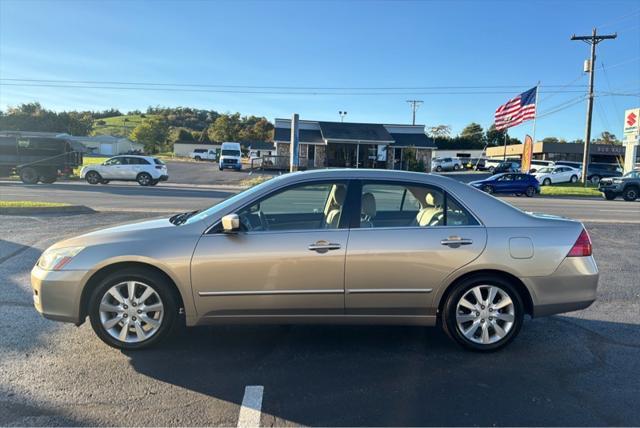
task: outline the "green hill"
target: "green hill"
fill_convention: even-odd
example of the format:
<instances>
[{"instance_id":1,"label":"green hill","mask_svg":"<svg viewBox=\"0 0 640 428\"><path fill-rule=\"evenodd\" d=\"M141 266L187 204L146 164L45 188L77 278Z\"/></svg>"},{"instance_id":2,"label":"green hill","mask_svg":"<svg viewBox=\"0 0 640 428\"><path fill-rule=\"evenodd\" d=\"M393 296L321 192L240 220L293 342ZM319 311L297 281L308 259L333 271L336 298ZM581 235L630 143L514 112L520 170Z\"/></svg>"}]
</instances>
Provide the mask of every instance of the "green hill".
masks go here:
<instances>
[{"instance_id":1,"label":"green hill","mask_svg":"<svg viewBox=\"0 0 640 428\"><path fill-rule=\"evenodd\" d=\"M108 135L128 137L133 129L139 124L146 119L158 118L160 115L148 114L144 114L140 115L124 115L94 120L92 135Z\"/></svg>"}]
</instances>

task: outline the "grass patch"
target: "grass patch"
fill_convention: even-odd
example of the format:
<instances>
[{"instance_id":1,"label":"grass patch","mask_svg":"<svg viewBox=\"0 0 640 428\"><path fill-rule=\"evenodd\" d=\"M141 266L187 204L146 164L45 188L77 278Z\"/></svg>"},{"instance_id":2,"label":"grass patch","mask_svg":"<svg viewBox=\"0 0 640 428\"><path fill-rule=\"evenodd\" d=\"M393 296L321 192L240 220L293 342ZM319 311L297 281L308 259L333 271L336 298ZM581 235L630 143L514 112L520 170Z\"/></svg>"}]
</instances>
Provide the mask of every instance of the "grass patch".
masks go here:
<instances>
[{"instance_id":1,"label":"grass patch","mask_svg":"<svg viewBox=\"0 0 640 428\"><path fill-rule=\"evenodd\" d=\"M94 164L100 164L109 159L109 157L105 157L99 156L94 157L84 156L83 159L83 164L79 167L75 168L73 171L73 175L77 176L78 178L80 175L80 171L84 165L85 166L86 166Z\"/></svg>"},{"instance_id":2,"label":"grass patch","mask_svg":"<svg viewBox=\"0 0 640 428\"><path fill-rule=\"evenodd\" d=\"M240 183L241 186L250 187L252 187L267 181L273 177L270 176L258 176L251 178L242 180Z\"/></svg>"},{"instance_id":3,"label":"grass patch","mask_svg":"<svg viewBox=\"0 0 640 428\"><path fill-rule=\"evenodd\" d=\"M70 204L57 202L52 202L30 201L8 201L0 200L0 209L5 208L29 208L52 207L59 207L70 206Z\"/></svg>"},{"instance_id":4,"label":"grass patch","mask_svg":"<svg viewBox=\"0 0 640 428\"><path fill-rule=\"evenodd\" d=\"M547 186L540 186L542 196L566 196L589 197L600 197L601 193L595 185L589 184L585 187L580 183L563 183Z\"/></svg>"},{"instance_id":5,"label":"grass patch","mask_svg":"<svg viewBox=\"0 0 640 428\"><path fill-rule=\"evenodd\" d=\"M142 115L127 115L98 119L94 120L93 135L110 135L128 137L134 128L145 120L157 118L159 115L149 114Z\"/></svg>"}]
</instances>

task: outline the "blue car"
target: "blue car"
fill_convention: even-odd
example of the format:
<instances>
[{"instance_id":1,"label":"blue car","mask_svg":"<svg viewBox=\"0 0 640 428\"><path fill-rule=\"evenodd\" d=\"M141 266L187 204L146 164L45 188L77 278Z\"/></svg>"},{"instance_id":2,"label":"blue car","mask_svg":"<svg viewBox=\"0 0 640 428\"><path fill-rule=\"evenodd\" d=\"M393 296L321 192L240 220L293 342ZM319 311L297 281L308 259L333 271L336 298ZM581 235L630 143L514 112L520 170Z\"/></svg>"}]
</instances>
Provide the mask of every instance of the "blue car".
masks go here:
<instances>
[{"instance_id":1,"label":"blue car","mask_svg":"<svg viewBox=\"0 0 640 428\"><path fill-rule=\"evenodd\" d=\"M484 180L475 181L468 183L472 186L484 191L489 194L498 193L514 194L518 196L523 194L529 197L532 197L539 192L539 183L533 175L521 173L500 173L492 176Z\"/></svg>"}]
</instances>

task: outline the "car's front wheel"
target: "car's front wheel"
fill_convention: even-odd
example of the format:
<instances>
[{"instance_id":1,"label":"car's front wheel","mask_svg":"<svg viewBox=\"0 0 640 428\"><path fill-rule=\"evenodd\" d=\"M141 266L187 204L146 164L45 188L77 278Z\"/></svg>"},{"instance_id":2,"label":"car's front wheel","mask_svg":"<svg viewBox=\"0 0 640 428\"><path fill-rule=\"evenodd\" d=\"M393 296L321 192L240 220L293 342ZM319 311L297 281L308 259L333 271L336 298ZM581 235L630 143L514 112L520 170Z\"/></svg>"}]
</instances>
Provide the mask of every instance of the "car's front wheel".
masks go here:
<instances>
[{"instance_id":1,"label":"car's front wheel","mask_svg":"<svg viewBox=\"0 0 640 428\"><path fill-rule=\"evenodd\" d=\"M571 184L572 183L576 183L578 181L578 177L576 175L572 175L570 179Z\"/></svg>"},{"instance_id":2,"label":"car's front wheel","mask_svg":"<svg viewBox=\"0 0 640 428\"><path fill-rule=\"evenodd\" d=\"M489 194L493 194L494 193L494 189L493 187L489 185L486 185L482 187L483 191Z\"/></svg>"},{"instance_id":3,"label":"car's front wheel","mask_svg":"<svg viewBox=\"0 0 640 428\"><path fill-rule=\"evenodd\" d=\"M435 168L436 172L440 172L442 171L442 167L440 166L438 166Z\"/></svg>"},{"instance_id":4,"label":"car's front wheel","mask_svg":"<svg viewBox=\"0 0 640 428\"><path fill-rule=\"evenodd\" d=\"M90 184L94 185L98 184L102 182L102 178L98 172L94 171L88 171L85 177L85 180Z\"/></svg>"},{"instance_id":5,"label":"car's front wheel","mask_svg":"<svg viewBox=\"0 0 640 428\"><path fill-rule=\"evenodd\" d=\"M442 313L442 324L445 331L450 337L465 348L476 351L493 351L503 347L516 337L522 325L524 317L524 307L521 297L516 289L512 284L500 277L488 275L481 275L468 278L457 284L448 296L445 302Z\"/></svg>"},{"instance_id":6,"label":"car's front wheel","mask_svg":"<svg viewBox=\"0 0 640 428\"><path fill-rule=\"evenodd\" d=\"M605 191L604 193L603 191L603 195L606 200L612 200L616 199L616 194L612 192Z\"/></svg>"},{"instance_id":7,"label":"car's front wheel","mask_svg":"<svg viewBox=\"0 0 640 428\"><path fill-rule=\"evenodd\" d=\"M542 185L546 186L551 185L552 182L551 182L550 178L545 178L543 181Z\"/></svg>"},{"instance_id":8,"label":"car's front wheel","mask_svg":"<svg viewBox=\"0 0 640 428\"><path fill-rule=\"evenodd\" d=\"M532 197L535 195L536 191L534 187L532 186L528 186L525 191L525 195L528 197Z\"/></svg>"},{"instance_id":9,"label":"car's front wheel","mask_svg":"<svg viewBox=\"0 0 640 428\"><path fill-rule=\"evenodd\" d=\"M100 339L110 346L121 349L141 349L152 345L163 339L171 330L176 318L177 308L176 300L170 286L162 276L154 272L140 272L135 270L125 269L108 277L94 289L89 301L89 315L93 329Z\"/></svg>"}]
</instances>

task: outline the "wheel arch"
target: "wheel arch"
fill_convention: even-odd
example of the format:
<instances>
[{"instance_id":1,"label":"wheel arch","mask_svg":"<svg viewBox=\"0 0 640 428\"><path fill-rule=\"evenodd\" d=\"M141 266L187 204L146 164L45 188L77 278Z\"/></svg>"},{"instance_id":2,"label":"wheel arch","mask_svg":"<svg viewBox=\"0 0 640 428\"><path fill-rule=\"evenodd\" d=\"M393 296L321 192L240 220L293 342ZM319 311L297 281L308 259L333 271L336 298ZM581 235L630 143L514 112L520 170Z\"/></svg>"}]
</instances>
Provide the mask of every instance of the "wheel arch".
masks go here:
<instances>
[{"instance_id":1,"label":"wheel arch","mask_svg":"<svg viewBox=\"0 0 640 428\"><path fill-rule=\"evenodd\" d=\"M526 285L518 278L514 275L505 271L490 269L483 269L474 271L467 272L453 279L446 287L440 296L437 307L437 314L441 315L444 304L456 285L464 281L477 276L496 276L508 281L510 283L516 288L524 304L526 314L533 316L533 299Z\"/></svg>"},{"instance_id":2,"label":"wheel arch","mask_svg":"<svg viewBox=\"0 0 640 428\"><path fill-rule=\"evenodd\" d=\"M163 270L151 264L137 261L121 261L104 266L91 275L83 287L80 299L79 316L78 325L82 324L85 320L88 314L89 299L92 291L103 279L113 273L123 269L138 269L142 271L153 272L158 274L164 277L171 288L177 300L178 306L181 311L185 309L184 299L178 287L173 279Z\"/></svg>"}]
</instances>

